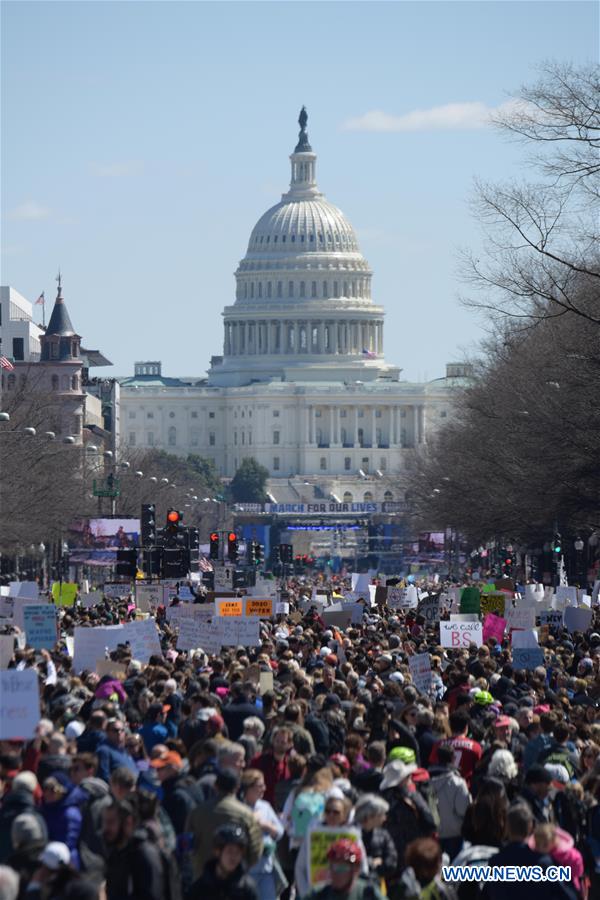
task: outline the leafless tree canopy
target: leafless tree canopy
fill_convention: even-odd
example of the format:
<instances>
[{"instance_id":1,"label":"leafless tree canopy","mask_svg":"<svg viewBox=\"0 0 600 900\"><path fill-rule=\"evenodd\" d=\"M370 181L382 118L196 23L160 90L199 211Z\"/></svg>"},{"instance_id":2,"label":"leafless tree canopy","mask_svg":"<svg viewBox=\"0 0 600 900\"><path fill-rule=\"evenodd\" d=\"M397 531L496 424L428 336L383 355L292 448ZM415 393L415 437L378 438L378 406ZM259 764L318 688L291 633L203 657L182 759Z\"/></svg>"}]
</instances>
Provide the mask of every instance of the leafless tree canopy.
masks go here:
<instances>
[{"instance_id":1,"label":"leafless tree canopy","mask_svg":"<svg viewBox=\"0 0 600 900\"><path fill-rule=\"evenodd\" d=\"M600 264L598 224L600 180L600 69L596 66L580 68L548 62L542 68L536 85L523 87L510 110L496 119L496 125L506 136L524 142L527 160L535 180L502 184L477 182L473 208L484 229L484 252L481 258L469 252L463 253L463 274L475 292L464 299L466 304L491 315L493 320L512 319L523 329L532 327L544 319L568 314L580 316L594 326L600 325L599 304L579 303L578 296L600 293Z\"/></svg>"}]
</instances>

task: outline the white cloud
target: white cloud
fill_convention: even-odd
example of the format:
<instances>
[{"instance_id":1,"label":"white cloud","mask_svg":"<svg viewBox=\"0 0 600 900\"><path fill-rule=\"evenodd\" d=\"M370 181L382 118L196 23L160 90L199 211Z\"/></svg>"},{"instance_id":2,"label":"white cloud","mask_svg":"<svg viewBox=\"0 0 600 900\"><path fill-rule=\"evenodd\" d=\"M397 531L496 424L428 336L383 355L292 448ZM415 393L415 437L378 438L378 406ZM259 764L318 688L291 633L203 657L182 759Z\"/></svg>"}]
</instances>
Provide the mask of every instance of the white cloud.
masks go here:
<instances>
[{"instance_id":1,"label":"white cloud","mask_svg":"<svg viewBox=\"0 0 600 900\"><path fill-rule=\"evenodd\" d=\"M107 177L111 178L120 177L129 177L136 176L142 173L143 165L140 161L124 161L105 164L94 162L90 164L90 168L91 174L97 177Z\"/></svg>"},{"instance_id":2,"label":"white cloud","mask_svg":"<svg viewBox=\"0 0 600 900\"><path fill-rule=\"evenodd\" d=\"M40 204L30 200L19 205L9 212L9 218L16 220L39 220L47 218L50 214L50 210Z\"/></svg>"},{"instance_id":3,"label":"white cloud","mask_svg":"<svg viewBox=\"0 0 600 900\"><path fill-rule=\"evenodd\" d=\"M490 124L493 116L506 111L513 105L513 100L496 107L491 107L480 101L468 101L460 103L451 103L426 109L415 110L399 115L391 114L381 110L372 110L361 116L349 119L342 126L344 130L376 132L409 132L443 130L471 130L483 128Z\"/></svg>"}]
</instances>

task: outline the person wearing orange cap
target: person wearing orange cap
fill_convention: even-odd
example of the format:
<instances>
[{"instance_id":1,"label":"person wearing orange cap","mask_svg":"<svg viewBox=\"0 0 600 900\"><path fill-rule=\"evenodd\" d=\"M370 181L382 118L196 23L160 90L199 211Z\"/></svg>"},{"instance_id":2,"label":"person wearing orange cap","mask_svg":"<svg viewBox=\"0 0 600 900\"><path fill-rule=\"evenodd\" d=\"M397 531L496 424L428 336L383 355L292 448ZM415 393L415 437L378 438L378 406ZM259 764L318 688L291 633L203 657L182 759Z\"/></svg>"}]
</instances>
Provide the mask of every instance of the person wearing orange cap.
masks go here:
<instances>
[{"instance_id":1,"label":"person wearing orange cap","mask_svg":"<svg viewBox=\"0 0 600 900\"><path fill-rule=\"evenodd\" d=\"M334 841L327 852L328 870L328 883L314 889L306 896L305 900L383 900L383 896L377 887L370 882L360 878L360 873L363 853L360 845L351 839L347 838L341 838Z\"/></svg>"}]
</instances>

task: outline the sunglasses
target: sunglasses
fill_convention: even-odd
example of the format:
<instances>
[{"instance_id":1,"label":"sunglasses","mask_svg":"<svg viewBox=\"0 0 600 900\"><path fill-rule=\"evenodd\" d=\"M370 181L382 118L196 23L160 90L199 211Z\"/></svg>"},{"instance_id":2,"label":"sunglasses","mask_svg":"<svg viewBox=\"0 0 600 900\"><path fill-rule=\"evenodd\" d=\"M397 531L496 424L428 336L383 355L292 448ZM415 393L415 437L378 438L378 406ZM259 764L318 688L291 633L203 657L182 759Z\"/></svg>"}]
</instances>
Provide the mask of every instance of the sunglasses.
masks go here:
<instances>
[{"instance_id":1,"label":"sunglasses","mask_svg":"<svg viewBox=\"0 0 600 900\"><path fill-rule=\"evenodd\" d=\"M325 809L325 813L331 815L335 814L336 815L341 815L343 814L343 810L339 808L331 807L326 807Z\"/></svg>"}]
</instances>

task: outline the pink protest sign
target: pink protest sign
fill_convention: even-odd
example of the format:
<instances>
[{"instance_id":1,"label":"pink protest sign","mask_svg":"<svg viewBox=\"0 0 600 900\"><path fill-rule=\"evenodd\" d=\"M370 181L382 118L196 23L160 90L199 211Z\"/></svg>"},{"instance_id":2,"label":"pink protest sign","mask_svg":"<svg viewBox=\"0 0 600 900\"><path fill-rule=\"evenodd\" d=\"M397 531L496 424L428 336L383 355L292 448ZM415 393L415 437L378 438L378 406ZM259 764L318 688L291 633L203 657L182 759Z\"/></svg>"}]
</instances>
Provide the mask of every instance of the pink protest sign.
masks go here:
<instances>
[{"instance_id":1,"label":"pink protest sign","mask_svg":"<svg viewBox=\"0 0 600 900\"><path fill-rule=\"evenodd\" d=\"M504 633L506 625L506 620L503 618L492 613L488 613L485 617L483 624L483 641L486 642L489 638L493 638L497 641L501 643Z\"/></svg>"}]
</instances>

